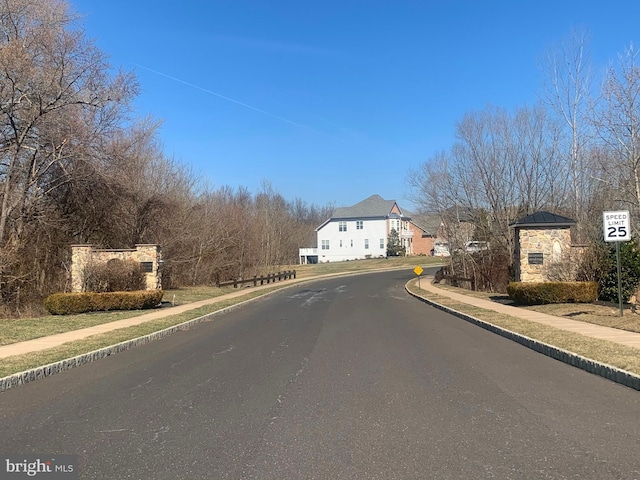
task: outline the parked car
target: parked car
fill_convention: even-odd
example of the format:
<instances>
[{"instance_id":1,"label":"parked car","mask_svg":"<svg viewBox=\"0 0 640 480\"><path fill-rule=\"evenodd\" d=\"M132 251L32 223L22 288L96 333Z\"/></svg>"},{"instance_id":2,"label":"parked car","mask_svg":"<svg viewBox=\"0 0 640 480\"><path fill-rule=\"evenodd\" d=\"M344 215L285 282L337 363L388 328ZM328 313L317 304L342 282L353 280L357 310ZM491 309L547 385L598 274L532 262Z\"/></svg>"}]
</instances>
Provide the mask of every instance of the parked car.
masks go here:
<instances>
[{"instance_id":1,"label":"parked car","mask_svg":"<svg viewBox=\"0 0 640 480\"><path fill-rule=\"evenodd\" d=\"M447 242L435 242L433 248L431 252L433 256L442 257L446 257L450 256L449 245Z\"/></svg>"},{"instance_id":2,"label":"parked car","mask_svg":"<svg viewBox=\"0 0 640 480\"><path fill-rule=\"evenodd\" d=\"M488 242L484 241L468 241L465 245L465 251L469 253L476 253L484 250L488 250L489 246Z\"/></svg>"}]
</instances>

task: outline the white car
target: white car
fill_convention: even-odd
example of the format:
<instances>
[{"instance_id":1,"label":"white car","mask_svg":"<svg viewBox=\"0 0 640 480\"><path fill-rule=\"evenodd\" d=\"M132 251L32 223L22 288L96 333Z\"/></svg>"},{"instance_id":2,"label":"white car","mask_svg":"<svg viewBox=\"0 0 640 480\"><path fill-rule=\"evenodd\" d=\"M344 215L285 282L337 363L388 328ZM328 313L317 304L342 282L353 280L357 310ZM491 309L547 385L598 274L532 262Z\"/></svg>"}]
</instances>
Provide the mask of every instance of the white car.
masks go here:
<instances>
[{"instance_id":1,"label":"white car","mask_svg":"<svg viewBox=\"0 0 640 480\"><path fill-rule=\"evenodd\" d=\"M488 242L484 241L468 241L465 245L465 251L469 253L474 253L479 252L484 250L488 250L489 246Z\"/></svg>"},{"instance_id":2,"label":"white car","mask_svg":"<svg viewBox=\"0 0 640 480\"><path fill-rule=\"evenodd\" d=\"M444 242L435 242L432 251L432 255L438 257L446 257L450 256L449 245L448 243Z\"/></svg>"}]
</instances>

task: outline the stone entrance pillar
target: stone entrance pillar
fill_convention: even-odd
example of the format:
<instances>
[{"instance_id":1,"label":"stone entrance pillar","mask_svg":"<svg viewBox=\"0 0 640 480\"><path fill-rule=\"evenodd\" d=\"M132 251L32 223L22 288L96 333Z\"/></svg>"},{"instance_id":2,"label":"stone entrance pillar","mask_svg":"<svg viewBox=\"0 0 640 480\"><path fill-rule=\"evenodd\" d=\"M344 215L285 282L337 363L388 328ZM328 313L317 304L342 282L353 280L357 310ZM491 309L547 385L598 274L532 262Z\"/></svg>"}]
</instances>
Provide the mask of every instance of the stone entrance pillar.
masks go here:
<instances>
[{"instance_id":1,"label":"stone entrance pillar","mask_svg":"<svg viewBox=\"0 0 640 480\"><path fill-rule=\"evenodd\" d=\"M523 282L542 282L547 281L544 274L545 266L551 263L558 262L563 258L563 254L571 249L571 232L569 228L577 223L572 219L544 211L540 211L523 218L510 225L514 230L515 243L514 254L515 280Z\"/></svg>"}]
</instances>

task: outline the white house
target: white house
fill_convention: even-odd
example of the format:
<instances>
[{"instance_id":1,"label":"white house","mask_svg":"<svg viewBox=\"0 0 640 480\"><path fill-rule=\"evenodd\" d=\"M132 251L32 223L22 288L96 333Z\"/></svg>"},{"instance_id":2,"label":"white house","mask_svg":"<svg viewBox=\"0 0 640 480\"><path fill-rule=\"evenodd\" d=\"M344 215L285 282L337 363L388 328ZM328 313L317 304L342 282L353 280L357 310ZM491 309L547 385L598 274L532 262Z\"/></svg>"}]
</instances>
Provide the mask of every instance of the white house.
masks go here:
<instances>
[{"instance_id":1,"label":"white house","mask_svg":"<svg viewBox=\"0 0 640 480\"><path fill-rule=\"evenodd\" d=\"M332 216L317 228L317 262L330 262L382 257L386 256L387 243L390 232L394 228L399 234L400 242L406 249L407 253L411 253L411 241L414 234L409 223L410 218L406 216L394 200L385 200L376 194L350 207L337 208Z\"/></svg>"}]
</instances>

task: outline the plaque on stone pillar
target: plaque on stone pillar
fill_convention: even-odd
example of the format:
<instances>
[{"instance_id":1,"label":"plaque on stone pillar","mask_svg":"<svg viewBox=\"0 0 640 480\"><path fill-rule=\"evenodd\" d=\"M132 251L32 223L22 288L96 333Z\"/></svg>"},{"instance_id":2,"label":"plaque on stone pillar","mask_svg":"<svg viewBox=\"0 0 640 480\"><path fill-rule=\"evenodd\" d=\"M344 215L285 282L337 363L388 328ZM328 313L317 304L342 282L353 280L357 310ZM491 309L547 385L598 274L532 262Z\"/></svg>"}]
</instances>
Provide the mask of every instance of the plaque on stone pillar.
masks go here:
<instances>
[{"instance_id":1,"label":"plaque on stone pillar","mask_svg":"<svg viewBox=\"0 0 640 480\"><path fill-rule=\"evenodd\" d=\"M543 253L529 253L528 256L528 261L529 265L542 265L543 263Z\"/></svg>"}]
</instances>

